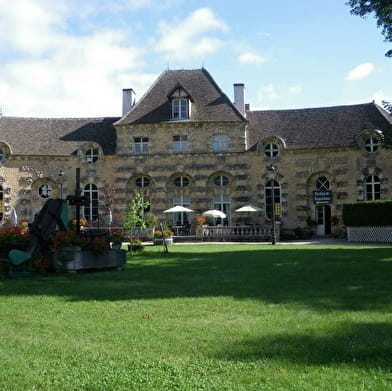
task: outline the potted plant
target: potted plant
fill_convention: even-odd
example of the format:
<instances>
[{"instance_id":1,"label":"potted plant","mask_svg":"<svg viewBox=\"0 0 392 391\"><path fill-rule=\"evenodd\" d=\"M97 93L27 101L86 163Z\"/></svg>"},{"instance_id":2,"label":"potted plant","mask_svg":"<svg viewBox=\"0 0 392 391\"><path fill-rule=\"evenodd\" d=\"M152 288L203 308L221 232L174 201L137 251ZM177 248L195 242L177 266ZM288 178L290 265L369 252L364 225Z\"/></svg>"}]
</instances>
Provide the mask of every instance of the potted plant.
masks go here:
<instances>
[{"instance_id":1,"label":"potted plant","mask_svg":"<svg viewBox=\"0 0 392 391\"><path fill-rule=\"evenodd\" d=\"M196 224L199 226L203 226L206 222L206 218L202 216L200 216L196 218Z\"/></svg>"},{"instance_id":2,"label":"potted plant","mask_svg":"<svg viewBox=\"0 0 392 391\"><path fill-rule=\"evenodd\" d=\"M163 239L165 240L166 244L173 244L173 240L174 232L169 229L165 229L161 230L155 230L154 233L154 244L163 244Z\"/></svg>"},{"instance_id":3,"label":"potted plant","mask_svg":"<svg viewBox=\"0 0 392 391\"><path fill-rule=\"evenodd\" d=\"M110 251L110 243L107 238L103 237L95 237L92 241L92 251L94 255L101 255L105 254L109 249Z\"/></svg>"},{"instance_id":4,"label":"potted plant","mask_svg":"<svg viewBox=\"0 0 392 391\"><path fill-rule=\"evenodd\" d=\"M25 250L30 238L30 231L17 227L10 228L0 228L0 242L1 254L3 257L7 257L10 250L14 249Z\"/></svg>"},{"instance_id":5,"label":"potted plant","mask_svg":"<svg viewBox=\"0 0 392 391\"><path fill-rule=\"evenodd\" d=\"M112 243L111 246L112 249L120 249L122 245L123 240L123 236L121 232L119 231L112 231L110 235L109 236L109 241Z\"/></svg>"},{"instance_id":6,"label":"potted plant","mask_svg":"<svg viewBox=\"0 0 392 391\"><path fill-rule=\"evenodd\" d=\"M75 247L79 247L79 249L85 245L85 239L76 234L74 231L58 231L52 235L50 239L52 244L53 249L61 249Z\"/></svg>"}]
</instances>

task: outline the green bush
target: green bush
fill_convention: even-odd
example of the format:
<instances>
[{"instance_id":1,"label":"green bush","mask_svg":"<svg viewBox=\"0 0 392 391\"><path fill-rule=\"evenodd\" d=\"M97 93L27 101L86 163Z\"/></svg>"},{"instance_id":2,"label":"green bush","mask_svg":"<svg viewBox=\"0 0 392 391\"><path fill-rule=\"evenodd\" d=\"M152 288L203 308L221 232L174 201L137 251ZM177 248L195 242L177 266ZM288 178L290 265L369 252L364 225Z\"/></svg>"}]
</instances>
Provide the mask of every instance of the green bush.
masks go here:
<instances>
[{"instance_id":1,"label":"green bush","mask_svg":"<svg viewBox=\"0 0 392 391\"><path fill-rule=\"evenodd\" d=\"M376 201L368 201L352 203L343 204L343 221L346 226L379 226L392 225L392 200L380 200Z\"/></svg>"}]
</instances>

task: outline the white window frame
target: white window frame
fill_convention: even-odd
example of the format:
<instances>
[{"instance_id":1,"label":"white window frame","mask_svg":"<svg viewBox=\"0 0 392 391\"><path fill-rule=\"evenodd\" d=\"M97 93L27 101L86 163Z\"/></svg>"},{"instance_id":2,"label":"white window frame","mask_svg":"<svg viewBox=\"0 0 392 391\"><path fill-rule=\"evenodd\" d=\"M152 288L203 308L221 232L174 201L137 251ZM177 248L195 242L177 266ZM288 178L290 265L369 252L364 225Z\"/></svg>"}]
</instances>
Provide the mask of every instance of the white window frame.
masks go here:
<instances>
[{"instance_id":1,"label":"white window frame","mask_svg":"<svg viewBox=\"0 0 392 391\"><path fill-rule=\"evenodd\" d=\"M214 177L213 181L215 185L219 187L223 187L228 185L230 181L228 177L224 175L218 175Z\"/></svg>"},{"instance_id":2,"label":"white window frame","mask_svg":"<svg viewBox=\"0 0 392 391\"><path fill-rule=\"evenodd\" d=\"M38 190L38 194L40 198L47 200L47 199L52 198L53 194L53 190L52 186L46 183L39 186Z\"/></svg>"},{"instance_id":3,"label":"white window frame","mask_svg":"<svg viewBox=\"0 0 392 391\"><path fill-rule=\"evenodd\" d=\"M380 142L379 138L372 136L365 140L364 145L365 151L369 153L374 153L378 150L380 146Z\"/></svg>"},{"instance_id":4,"label":"white window frame","mask_svg":"<svg viewBox=\"0 0 392 391\"><path fill-rule=\"evenodd\" d=\"M185 176L179 176L175 178L174 177L174 182L175 186L179 187L180 188L184 188L188 186L190 182L189 178Z\"/></svg>"},{"instance_id":5,"label":"white window frame","mask_svg":"<svg viewBox=\"0 0 392 391\"><path fill-rule=\"evenodd\" d=\"M86 151L84 155L85 161L90 164L97 162L99 154L98 148L91 148L87 150Z\"/></svg>"},{"instance_id":6,"label":"white window frame","mask_svg":"<svg viewBox=\"0 0 392 391\"><path fill-rule=\"evenodd\" d=\"M175 99L172 99L172 119L176 120L189 119L189 115L190 109L189 99L179 98Z\"/></svg>"},{"instance_id":7,"label":"white window frame","mask_svg":"<svg viewBox=\"0 0 392 391\"><path fill-rule=\"evenodd\" d=\"M216 218L215 221L218 224L226 225L230 224L231 218L231 200L230 195L222 194L220 194L213 197L213 209L219 210L225 213L226 214L226 218L220 219L222 218Z\"/></svg>"},{"instance_id":8,"label":"white window frame","mask_svg":"<svg viewBox=\"0 0 392 391\"><path fill-rule=\"evenodd\" d=\"M322 191L326 190L330 190L330 183L328 179L324 176L322 176L318 178L316 182L316 190Z\"/></svg>"},{"instance_id":9,"label":"white window frame","mask_svg":"<svg viewBox=\"0 0 392 391\"><path fill-rule=\"evenodd\" d=\"M189 148L188 135L176 135L174 136L173 137L173 152L188 152L189 150Z\"/></svg>"},{"instance_id":10,"label":"white window frame","mask_svg":"<svg viewBox=\"0 0 392 391\"><path fill-rule=\"evenodd\" d=\"M375 175L370 175L365 179L364 184L364 188L365 200L376 200L381 199L381 181L379 177Z\"/></svg>"},{"instance_id":11,"label":"white window frame","mask_svg":"<svg viewBox=\"0 0 392 391\"><path fill-rule=\"evenodd\" d=\"M177 213L173 213L173 226L183 226L191 223L191 213L189 212L175 212ZM190 208L191 204L191 199L188 197L181 194L179 197L174 197L173 200L173 207L176 206L182 206L188 208Z\"/></svg>"},{"instance_id":12,"label":"white window frame","mask_svg":"<svg viewBox=\"0 0 392 391\"><path fill-rule=\"evenodd\" d=\"M134 140L134 152L135 154L139 154L148 153L149 151L149 139L148 137L144 137L140 136L142 137L135 137Z\"/></svg>"},{"instance_id":13,"label":"white window frame","mask_svg":"<svg viewBox=\"0 0 392 391\"><path fill-rule=\"evenodd\" d=\"M274 209L275 215L275 221L279 218L281 211L281 188L279 182L272 179L266 183L265 188L265 195L264 193L265 201L265 215L267 219L271 220L273 211ZM273 209L272 198L274 203L274 207ZM271 196L273 191L274 197Z\"/></svg>"},{"instance_id":14,"label":"white window frame","mask_svg":"<svg viewBox=\"0 0 392 391\"><path fill-rule=\"evenodd\" d=\"M264 153L267 157L272 159L277 157L279 154L279 148L277 144L273 143L269 143L265 145L264 149Z\"/></svg>"},{"instance_id":15,"label":"white window frame","mask_svg":"<svg viewBox=\"0 0 392 391\"><path fill-rule=\"evenodd\" d=\"M86 220L90 221L94 221L98 219L99 215L98 204L98 187L94 184L89 184L85 185L83 192L83 195L86 195L89 199L89 205L83 207L83 216Z\"/></svg>"}]
</instances>

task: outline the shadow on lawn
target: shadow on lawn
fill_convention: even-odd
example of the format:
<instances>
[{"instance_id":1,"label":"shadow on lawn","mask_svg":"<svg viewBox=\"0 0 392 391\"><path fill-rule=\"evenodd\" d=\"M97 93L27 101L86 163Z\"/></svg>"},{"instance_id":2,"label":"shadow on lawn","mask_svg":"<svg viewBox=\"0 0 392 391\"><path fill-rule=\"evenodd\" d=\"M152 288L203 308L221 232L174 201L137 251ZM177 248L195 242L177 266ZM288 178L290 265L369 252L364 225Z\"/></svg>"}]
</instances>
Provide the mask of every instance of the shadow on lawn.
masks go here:
<instances>
[{"instance_id":1,"label":"shadow on lawn","mask_svg":"<svg viewBox=\"0 0 392 391\"><path fill-rule=\"evenodd\" d=\"M256 339L246 339L238 343L228 344L216 354L222 359L237 361L272 360L287 360L294 363L310 365L349 364L360 365L366 367L390 367L390 356L392 348L392 325L385 323L366 323L344 322L337 329L325 330L316 330L308 335L289 334L272 336L266 336Z\"/></svg>"},{"instance_id":2,"label":"shadow on lawn","mask_svg":"<svg viewBox=\"0 0 392 391\"><path fill-rule=\"evenodd\" d=\"M342 248L314 247L258 247L240 246L238 251L225 251L225 247L212 247L204 246L204 250L190 252L185 245L177 248L172 247L169 254L150 252L130 257L126 268L121 272L82 273L77 275L57 275L48 277L23 279L11 279L0 282L0 295L10 295L27 294L63 296L73 300L117 300L184 297L230 296L240 299L245 298L253 298L272 303L296 303L322 310L376 310L382 312L392 311L392 258L391 249L387 247L346 247Z\"/></svg>"}]
</instances>

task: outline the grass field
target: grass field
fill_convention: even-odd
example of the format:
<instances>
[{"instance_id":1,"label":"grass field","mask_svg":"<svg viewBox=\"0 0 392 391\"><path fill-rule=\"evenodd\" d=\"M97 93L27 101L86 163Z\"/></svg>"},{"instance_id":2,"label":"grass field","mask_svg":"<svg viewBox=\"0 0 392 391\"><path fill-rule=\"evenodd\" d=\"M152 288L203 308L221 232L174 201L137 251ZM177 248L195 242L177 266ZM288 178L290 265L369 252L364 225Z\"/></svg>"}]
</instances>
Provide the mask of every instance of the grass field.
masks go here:
<instances>
[{"instance_id":1,"label":"grass field","mask_svg":"<svg viewBox=\"0 0 392 391\"><path fill-rule=\"evenodd\" d=\"M130 257L125 270L0 280L0 391L57 390L141 390L211 390L330 391L392 390L392 247L230 245L174 245L166 255L160 247L149 248L143 253Z\"/></svg>"}]
</instances>

